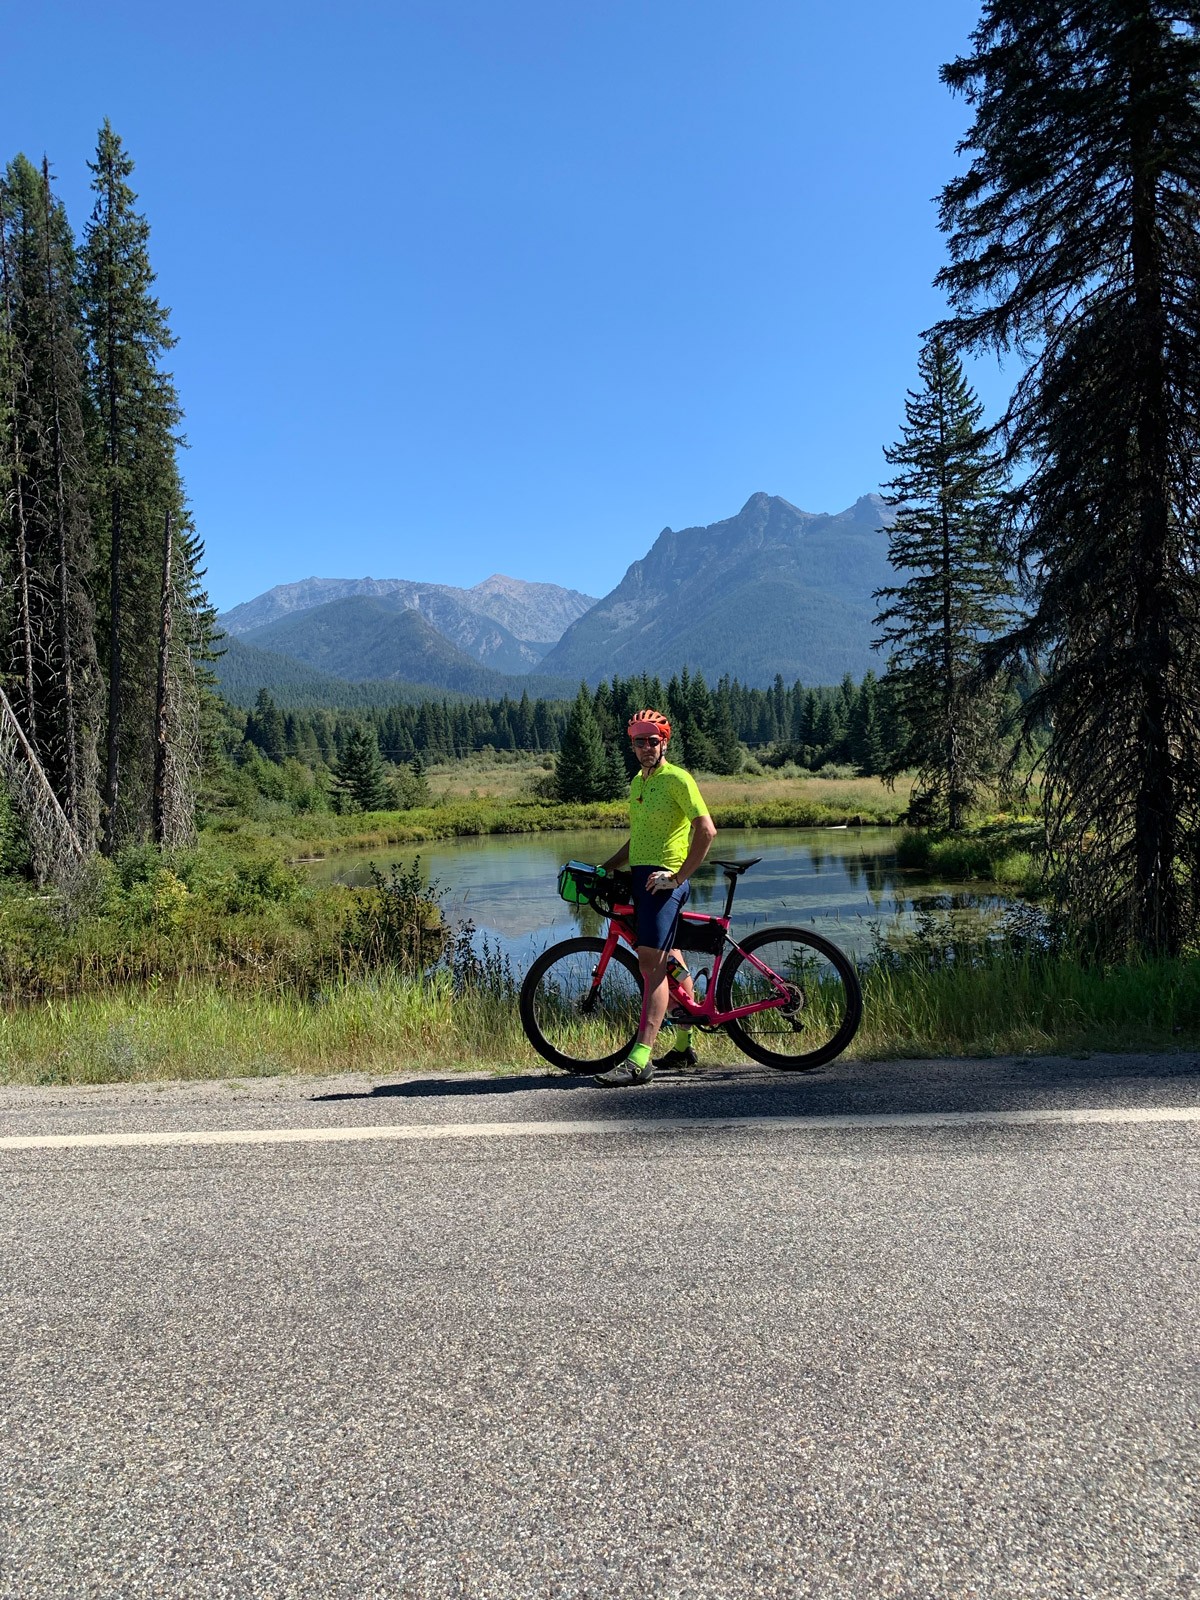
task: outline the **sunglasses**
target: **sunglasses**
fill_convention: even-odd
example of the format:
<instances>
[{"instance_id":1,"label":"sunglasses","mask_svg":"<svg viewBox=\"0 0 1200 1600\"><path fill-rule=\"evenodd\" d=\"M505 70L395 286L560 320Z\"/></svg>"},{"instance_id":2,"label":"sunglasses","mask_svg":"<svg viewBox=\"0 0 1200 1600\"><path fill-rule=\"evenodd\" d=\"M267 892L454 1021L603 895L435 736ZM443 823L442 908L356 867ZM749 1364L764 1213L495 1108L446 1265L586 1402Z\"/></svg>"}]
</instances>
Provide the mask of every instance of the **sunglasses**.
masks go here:
<instances>
[{"instance_id":1,"label":"sunglasses","mask_svg":"<svg viewBox=\"0 0 1200 1600\"><path fill-rule=\"evenodd\" d=\"M635 737L631 737L631 742L635 745L644 745L657 746L661 744L662 740L656 737Z\"/></svg>"}]
</instances>

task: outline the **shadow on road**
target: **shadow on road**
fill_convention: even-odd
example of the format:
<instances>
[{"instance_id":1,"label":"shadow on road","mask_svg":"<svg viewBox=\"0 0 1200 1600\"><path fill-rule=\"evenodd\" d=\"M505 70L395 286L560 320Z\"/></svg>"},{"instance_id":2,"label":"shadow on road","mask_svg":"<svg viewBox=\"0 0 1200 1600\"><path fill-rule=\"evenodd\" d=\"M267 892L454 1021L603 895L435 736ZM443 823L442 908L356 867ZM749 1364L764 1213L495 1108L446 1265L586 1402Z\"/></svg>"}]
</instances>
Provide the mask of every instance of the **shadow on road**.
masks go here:
<instances>
[{"instance_id":1,"label":"shadow on road","mask_svg":"<svg viewBox=\"0 0 1200 1600\"><path fill-rule=\"evenodd\" d=\"M422 1079L379 1085L369 1090L318 1095L310 1097L315 1102L332 1102L392 1098L442 1098L456 1096L481 1096L520 1093L532 1090L552 1090L575 1089L590 1081L557 1074L542 1075L531 1074L491 1079Z\"/></svg>"},{"instance_id":2,"label":"shadow on road","mask_svg":"<svg viewBox=\"0 0 1200 1600\"><path fill-rule=\"evenodd\" d=\"M459 1096L475 1097L524 1093L532 1091L563 1091L598 1090L590 1076L572 1076L554 1070L542 1074L530 1073L494 1078L446 1078L410 1080L380 1085L368 1090L315 1095L309 1098L315 1103L395 1098L445 1098ZM747 1074L716 1068L706 1071L702 1068L683 1069L661 1068L656 1073L654 1085L717 1080L744 1081Z\"/></svg>"},{"instance_id":3,"label":"shadow on road","mask_svg":"<svg viewBox=\"0 0 1200 1600\"><path fill-rule=\"evenodd\" d=\"M1200 1056L1187 1054L884 1062L838 1061L814 1073L787 1074L756 1066L699 1068L682 1072L660 1069L649 1086L614 1090L596 1085L590 1077L574 1077L552 1071L500 1077L449 1077L401 1080L364 1090L312 1096L314 1102L401 1100L476 1100L498 1096L526 1096L529 1104L519 1115L554 1118L553 1101L561 1105L564 1091L572 1096L572 1116L634 1122L670 1118L868 1114L1189 1103L1197 1101Z\"/></svg>"}]
</instances>

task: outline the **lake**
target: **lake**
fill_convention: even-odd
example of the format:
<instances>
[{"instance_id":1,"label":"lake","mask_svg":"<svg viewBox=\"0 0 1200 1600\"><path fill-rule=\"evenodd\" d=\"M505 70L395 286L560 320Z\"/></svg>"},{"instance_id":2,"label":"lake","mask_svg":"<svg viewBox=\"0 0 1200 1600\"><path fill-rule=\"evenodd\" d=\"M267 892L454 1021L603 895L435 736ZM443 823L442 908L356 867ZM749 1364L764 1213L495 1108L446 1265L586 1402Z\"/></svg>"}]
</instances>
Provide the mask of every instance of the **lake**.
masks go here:
<instances>
[{"instance_id":1,"label":"lake","mask_svg":"<svg viewBox=\"0 0 1200 1600\"><path fill-rule=\"evenodd\" d=\"M897 830L885 828L731 829L718 835L712 854L734 861L763 857L740 881L734 908L734 933L765 923L784 922L817 928L858 958L869 953L878 936L891 937L913 926L922 909L942 911L956 920L991 921L1014 903L1011 899L979 892L978 887L950 883L896 864ZM557 897L557 869L568 860L598 863L612 854L622 836L615 830L583 830L541 834L493 835L340 855L305 868L317 882L369 883L371 862L386 872L393 862L409 863L419 854L424 875L446 891L442 905L451 923L469 919L510 957L520 972L544 946L580 931L595 932L601 924L594 913L569 906ZM725 877L708 863L694 878L690 909L715 913L723 908Z\"/></svg>"}]
</instances>

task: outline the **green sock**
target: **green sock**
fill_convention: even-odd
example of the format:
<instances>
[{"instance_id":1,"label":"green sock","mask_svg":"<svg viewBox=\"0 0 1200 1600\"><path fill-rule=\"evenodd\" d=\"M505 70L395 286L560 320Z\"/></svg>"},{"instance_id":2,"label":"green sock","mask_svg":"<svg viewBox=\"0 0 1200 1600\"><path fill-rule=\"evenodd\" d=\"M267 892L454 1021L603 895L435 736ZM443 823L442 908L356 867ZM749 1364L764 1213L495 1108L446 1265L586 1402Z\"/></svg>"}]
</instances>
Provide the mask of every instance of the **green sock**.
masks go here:
<instances>
[{"instance_id":1,"label":"green sock","mask_svg":"<svg viewBox=\"0 0 1200 1600\"><path fill-rule=\"evenodd\" d=\"M640 1043L635 1043L630 1050L628 1060L636 1067L640 1069L646 1065L650 1059L651 1053L650 1046Z\"/></svg>"},{"instance_id":2,"label":"green sock","mask_svg":"<svg viewBox=\"0 0 1200 1600\"><path fill-rule=\"evenodd\" d=\"M676 1026L674 1037L671 1047L672 1052L684 1053L692 1047L692 1028Z\"/></svg>"}]
</instances>

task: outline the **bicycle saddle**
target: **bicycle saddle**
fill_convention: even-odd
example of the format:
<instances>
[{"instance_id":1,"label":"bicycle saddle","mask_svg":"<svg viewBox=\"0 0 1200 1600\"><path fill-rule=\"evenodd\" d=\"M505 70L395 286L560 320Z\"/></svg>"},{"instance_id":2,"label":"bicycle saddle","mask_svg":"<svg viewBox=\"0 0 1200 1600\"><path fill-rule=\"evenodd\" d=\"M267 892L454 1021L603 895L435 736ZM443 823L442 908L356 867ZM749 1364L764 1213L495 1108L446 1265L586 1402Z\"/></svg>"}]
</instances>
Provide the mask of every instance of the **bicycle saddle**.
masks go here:
<instances>
[{"instance_id":1,"label":"bicycle saddle","mask_svg":"<svg viewBox=\"0 0 1200 1600\"><path fill-rule=\"evenodd\" d=\"M764 858L753 858L742 862L732 862L713 859L712 865L720 867L727 875L736 876L741 874Z\"/></svg>"}]
</instances>

